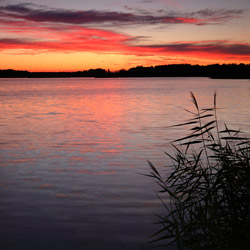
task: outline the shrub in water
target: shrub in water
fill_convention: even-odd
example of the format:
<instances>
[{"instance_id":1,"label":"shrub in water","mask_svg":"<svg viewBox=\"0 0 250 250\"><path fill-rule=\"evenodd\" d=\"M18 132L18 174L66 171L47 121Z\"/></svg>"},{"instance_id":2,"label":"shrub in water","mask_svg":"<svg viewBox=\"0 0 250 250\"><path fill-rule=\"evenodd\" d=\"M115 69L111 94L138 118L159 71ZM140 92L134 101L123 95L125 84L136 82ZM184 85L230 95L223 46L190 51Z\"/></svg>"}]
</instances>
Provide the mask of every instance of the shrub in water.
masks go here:
<instances>
[{"instance_id":1,"label":"shrub in water","mask_svg":"<svg viewBox=\"0 0 250 250\"><path fill-rule=\"evenodd\" d=\"M191 112L192 118L186 122L174 126L187 126L191 127L191 131L188 136L175 140L172 144L175 150L174 156L166 153L171 160L173 164L168 167L166 176L159 172L153 164L149 161L150 169L150 176L154 178L160 186L162 193L167 193L168 197L168 202L162 201L167 211L167 216L160 216L161 229L153 235L153 241L160 241L163 246L171 246L178 249L249 249L250 243L250 140L242 136L241 131L229 129L225 124L223 130L219 130L216 111L216 94L214 94L214 107L209 109L201 109L198 105L197 100L191 91L191 96L195 107L195 112Z\"/></svg>"}]
</instances>

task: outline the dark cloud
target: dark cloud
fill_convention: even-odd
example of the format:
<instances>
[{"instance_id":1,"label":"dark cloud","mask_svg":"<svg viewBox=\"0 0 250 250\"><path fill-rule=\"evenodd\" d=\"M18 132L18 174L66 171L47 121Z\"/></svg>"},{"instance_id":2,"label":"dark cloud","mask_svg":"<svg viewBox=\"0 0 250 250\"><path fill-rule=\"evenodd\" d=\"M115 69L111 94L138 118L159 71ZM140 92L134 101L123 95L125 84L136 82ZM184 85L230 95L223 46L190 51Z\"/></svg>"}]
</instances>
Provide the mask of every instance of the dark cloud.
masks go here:
<instances>
[{"instance_id":1,"label":"dark cloud","mask_svg":"<svg viewBox=\"0 0 250 250\"><path fill-rule=\"evenodd\" d=\"M4 38L0 39L0 48L4 43L4 45L8 44L9 45L15 45L26 44L30 42L30 40L28 39L23 39L7 38Z\"/></svg>"},{"instance_id":2,"label":"dark cloud","mask_svg":"<svg viewBox=\"0 0 250 250\"><path fill-rule=\"evenodd\" d=\"M221 47L219 47L218 50L222 52L222 53L236 55L249 55L250 57L250 45L248 44L232 44L227 46Z\"/></svg>"},{"instance_id":3,"label":"dark cloud","mask_svg":"<svg viewBox=\"0 0 250 250\"><path fill-rule=\"evenodd\" d=\"M26 20L36 22L47 22L71 24L92 24L90 23L101 24L107 23L116 24L163 24L172 24L189 23L200 25L219 23L232 18L238 18L243 14L244 10L214 10L206 9L195 12L187 13L173 12L175 11L168 12L160 11L162 12L148 13L139 13L135 9L133 13L128 13L112 11L106 11L88 10L82 11L58 9L50 9L45 6L40 6L32 4L14 4L10 5L0 6L0 17Z\"/></svg>"},{"instance_id":4,"label":"dark cloud","mask_svg":"<svg viewBox=\"0 0 250 250\"><path fill-rule=\"evenodd\" d=\"M197 24L200 25L204 25L209 23L216 24L222 23L232 19L239 18L242 16L243 16L245 10L236 10L230 9L232 10L218 9L215 10L211 9L205 9L195 12L189 13L190 16L202 18L201 19L204 21Z\"/></svg>"},{"instance_id":5,"label":"dark cloud","mask_svg":"<svg viewBox=\"0 0 250 250\"><path fill-rule=\"evenodd\" d=\"M225 41L212 41L210 42L196 42L182 43L178 43L155 45L146 45L140 46L141 48L156 49L159 51L165 52L186 53L203 53L220 54L231 55L246 56L250 56L250 44L238 43L232 43Z\"/></svg>"},{"instance_id":6,"label":"dark cloud","mask_svg":"<svg viewBox=\"0 0 250 250\"><path fill-rule=\"evenodd\" d=\"M95 23L112 22L116 21L121 22L130 22L134 19L133 15L128 13L110 12L90 10L84 11L78 11L68 10L54 9L42 8L38 5L36 9L34 5L26 4L17 4L15 5L8 5L0 7L0 16L4 16L6 17L23 19L36 22L57 22L73 24Z\"/></svg>"},{"instance_id":7,"label":"dark cloud","mask_svg":"<svg viewBox=\"0 0 250 250\"><path fill-rule=\"evenodd\" d=\"M12 12L21 13L19 14L23 13L21 14L30 13L31 11L30 7L35 7L35 5L31 4L17 4L13 5L7 5L3 7L0 8L5 11L10 13Z\"/></svg>"},{"instance_id":8,"label":"dark cloud","mask_svg":"<svg viewBox=\"0 0 250 250\"><path fill-rule=\"evenodd\" d=\"M191 14L209 18L211 17L222 16L222 17L229 16L229 15L232 16L242 15L244 11L242 10L229 10L219 9L215 10L209 9L204 9L196 12L192 12Z\"/></svg>"}]
</instances>

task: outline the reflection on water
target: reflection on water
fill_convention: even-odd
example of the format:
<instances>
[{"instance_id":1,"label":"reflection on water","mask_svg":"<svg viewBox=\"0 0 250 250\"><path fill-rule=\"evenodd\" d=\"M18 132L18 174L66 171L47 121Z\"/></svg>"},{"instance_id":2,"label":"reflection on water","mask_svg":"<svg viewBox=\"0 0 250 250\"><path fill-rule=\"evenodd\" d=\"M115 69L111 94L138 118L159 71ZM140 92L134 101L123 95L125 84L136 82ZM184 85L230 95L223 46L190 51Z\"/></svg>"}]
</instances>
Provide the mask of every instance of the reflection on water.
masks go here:
<instances>
[{"instance_id":1,"label":"reflection on water","mask_svg":"<svg viewBox=\"0 0 250 250\"><path fill-rule=\"evenodd\" d=\"M240 124L243 131L250 132L250 80L213 80L205 78L139 78L137 79L0 79L0 131L1 135L0 148L0 231L2 238L0 243L1 249L94 249L112 249L121 249L123 244L128 249L138 246L159 227L152 225L156 218L154 214L160 211L161 207L155 195L158 187L149 178L141 175L148 172L147 159L162 167L167 160L162 152L170 149L167 143L186 133L180 128L172 128L168 126L181 122L189 116L182 108L192 109L189 93L190 89L195 93L202 107L211 107L213 92L217 88L218 100L218 114L220 119L237 128Z\"/></svg>"}]
</instances>

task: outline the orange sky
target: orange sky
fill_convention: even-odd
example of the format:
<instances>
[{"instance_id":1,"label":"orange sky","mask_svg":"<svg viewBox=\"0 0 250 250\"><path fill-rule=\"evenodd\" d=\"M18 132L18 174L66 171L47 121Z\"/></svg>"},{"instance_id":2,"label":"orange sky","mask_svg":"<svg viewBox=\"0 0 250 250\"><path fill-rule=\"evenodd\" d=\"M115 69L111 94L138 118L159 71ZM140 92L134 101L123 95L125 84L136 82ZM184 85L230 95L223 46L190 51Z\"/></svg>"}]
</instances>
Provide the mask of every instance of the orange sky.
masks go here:
<instances>
[{"instance_id":1,"label":"orange sky","mask_svg":"<svg viewBox=\"0 0 250 250\"><path fill-rule=\"evenodd\" d=\"M45 1L42 5L36 0L26 3L18 1L5 1L0 1L0 69L10 69L36 71L71 71L84 70L92 68L104 68L113 71L141 65L145 66L181 63L200 64L225 63L250 63L250 36L249 27L250 20L249 16L250 4L245 0L233 1L229 0L213 1L204 1L190 0L187 6L187 1L163 0L152 1L148 0L126 1L120 2L112 0L104 0L101 4L94 0L85 4L75 0L71 1L71 5L66 1L55 2Z\"/></svg>"}]
</instances>

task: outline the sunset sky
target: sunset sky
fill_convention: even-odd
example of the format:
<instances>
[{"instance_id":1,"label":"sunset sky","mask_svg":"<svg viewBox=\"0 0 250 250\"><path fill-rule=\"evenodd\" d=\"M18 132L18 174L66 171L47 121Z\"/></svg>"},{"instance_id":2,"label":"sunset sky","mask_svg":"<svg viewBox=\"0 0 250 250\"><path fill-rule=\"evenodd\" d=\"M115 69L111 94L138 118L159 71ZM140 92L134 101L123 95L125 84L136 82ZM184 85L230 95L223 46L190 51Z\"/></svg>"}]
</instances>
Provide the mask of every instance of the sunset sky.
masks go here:
<instances>
[{"instance_id":1,"label":"sunset sky","mask_svg":"<svg viewBox=\"0 0 250 250\"><path fill-rule=\"evenodd\" d=\"M250 63L250 0L244 0L100 0L56 0L52 1L46 0L29 0L25 1L11 0L0 0L0 69L10 69L36 71L71 71L86 70L92 68L101 68L113 70L126 69L140 65L149 66L182 63L198 64L229 63Z\"/></svg>"}]
</instances>

